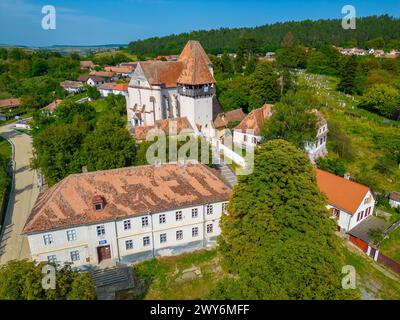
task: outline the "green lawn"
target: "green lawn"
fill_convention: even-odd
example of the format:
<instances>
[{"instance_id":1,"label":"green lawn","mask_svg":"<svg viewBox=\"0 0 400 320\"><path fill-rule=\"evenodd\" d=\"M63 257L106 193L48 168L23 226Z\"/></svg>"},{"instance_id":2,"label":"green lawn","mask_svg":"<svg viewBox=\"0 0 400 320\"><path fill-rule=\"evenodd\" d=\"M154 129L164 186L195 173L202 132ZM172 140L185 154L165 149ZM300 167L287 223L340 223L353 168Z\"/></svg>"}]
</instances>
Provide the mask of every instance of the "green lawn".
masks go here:
<instances>
[{"instance_id":1,"label":"green lawn","mask_svg":"<svg viewBox=\"0 0 400 320\"><path fill-rule=\"evenodd\" d=\"M344 251L346 258L346 263L353 266L355 268L357 276L357 287L372 295L374 299L395 300L400 300L400 277L397 281L388 277L379 270L372 266L372 259L368 258L364 253L353 253L346 249Z\"/></svg>"},{"instance_id":2,"label":"green lawn","mask_svg":"<svg viewBox=\"0 0 400 320\"><path fill-rule=\"evenodd\" d=\"M383 254L396 261L400 263L400 228L399 226L396 230L391 233L390 234L388 238L383 241L380 245L380 249Z\"/></svg>"},{"instance_id":3,"label":"green lawn","mask_svg":"<svg viewBox=\"0 0 400 320\"><path fill-rule=\"evenodd\" d=\"M201 250L196 252L170 257L164 257L145 261L135 265L134 270L136 285L135 289L125 291L117 292L117 299L124 300L140 299L169 300L190 299L188 300L207 299L209 293L214 284L223 274L219 264L216 250ZM379 299L400 300L400 279L397 281L388 277L379 270L372 266L373 261L364 254L360 253L351 252L343 245L342 249L345 256L345 264L354 266L357 276L357 287L375 299ZM193 266L200 268L202 276L197 278L184 281L180 281L183 270L194 267Z\"/></svg>"},{"instance_id":4,"label":"green lawn","mask_svg":"<svg viewBox=\"0 0 400 320\"><path fill-rule=\"evenodd\" d=\"M12 154L12 149L10 143L6 140L4 138L0 137L0 155L7 158L11 158Z\"/></svg>"},{"instance_id":5,"label":"green lawn","mask_svg":"<svg viewBox=\"0 0 400 320\"><path fill-rule=\"evenodd\" d=\"M89 102L95 109L97 113L102 113L106 111L107 109L107 104L105 100L103 99L99 99L97 100L93 100Z\"/></svg>"},{"instance_id":6,"label":"green lawn","mask_svg":"<svg viewBox=\"0 0 400 320\"><path fill-rule=\"evenodd\" d=\"M153 259L142 262L134 266L134 271L135 279L138 288L134 291L125 291L117 293L117 299L163 299L172 300L187 299L191 300L196 299L205 299L216 280L221 276L222 272L219 266L215 250L202 250L191 253L188 253L177 256ZM201 272L201 277L185 280L181 279L184 270L191 268L194 266L200 268Z\"/></svg>"},{"instance_id":7,"label":"green lawn","mask_svg":"<svg viewBox=\"0 0 400 320\"><path fill-rule=\"evenodd\" d=\"M1 137L0 138L0 192L0 221L2 220L3 212L2 213L1 208L3 201L3 197L4 197L6 193L5 192L7 188L10 188L11 184L11 178L7 176L7 166L8 162L12 157L12 150L11 146L8 141Z\"/></svg>"}]
</instances>

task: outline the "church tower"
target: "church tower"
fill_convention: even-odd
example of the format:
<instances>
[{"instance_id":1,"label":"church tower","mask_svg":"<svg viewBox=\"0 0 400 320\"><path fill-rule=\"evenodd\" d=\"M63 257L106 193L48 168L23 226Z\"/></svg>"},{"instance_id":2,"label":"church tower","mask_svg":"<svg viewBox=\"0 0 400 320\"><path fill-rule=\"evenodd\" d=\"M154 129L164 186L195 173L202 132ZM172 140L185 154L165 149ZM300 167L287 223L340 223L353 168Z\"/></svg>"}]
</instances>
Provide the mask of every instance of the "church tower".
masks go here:
<instances>
[{"instance_id":1,"label":"church tower","mask_svg":"<svg viewBox=\"0 0 400 320\"><path fill-rule=\"evenodd\" d=\"M183 62L184 66L182 72L177 81L177 89L180 106L180 115L187 118L193 127L197 126L201 128L213 120L213 97L215 93L215 80L213 76L213 70L211 61L198 41L189 41L183 50L178 61Z\"/></svg>"}]
</instances>

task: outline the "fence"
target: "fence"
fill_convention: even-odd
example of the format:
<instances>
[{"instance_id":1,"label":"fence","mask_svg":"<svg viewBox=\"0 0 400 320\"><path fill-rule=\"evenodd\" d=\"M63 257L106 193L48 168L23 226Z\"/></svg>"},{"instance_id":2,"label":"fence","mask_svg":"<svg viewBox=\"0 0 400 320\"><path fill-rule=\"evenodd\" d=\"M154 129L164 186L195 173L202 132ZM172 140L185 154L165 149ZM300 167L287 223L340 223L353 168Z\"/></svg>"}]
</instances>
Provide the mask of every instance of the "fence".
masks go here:
<instances>
[{"instance_id":1,"label":"fence","mask_svg":"<svg viewBox=\"0 0 400 320\"><path fill-rule=\"evenodd\" d=\"M355 245L363 251L370 257L379 262L385 265L395 272L400 275L400 263L399 263L388 257L384 255L377 249L371 246L364 241L358 238L351 235L349 235L349 241Z\"/></svg>"}]
</instances>

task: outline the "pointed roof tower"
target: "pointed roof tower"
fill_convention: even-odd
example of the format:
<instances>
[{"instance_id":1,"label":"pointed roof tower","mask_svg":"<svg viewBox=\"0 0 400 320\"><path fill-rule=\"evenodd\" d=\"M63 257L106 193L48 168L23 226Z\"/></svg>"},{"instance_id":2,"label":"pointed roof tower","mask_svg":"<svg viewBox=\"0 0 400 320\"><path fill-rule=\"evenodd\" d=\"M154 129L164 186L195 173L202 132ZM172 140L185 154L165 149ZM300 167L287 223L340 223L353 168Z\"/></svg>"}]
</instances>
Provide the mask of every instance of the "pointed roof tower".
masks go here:
<instances>
[{"instance_id":1,"label":"pointed roof tower","mask_svg":"<svg viewBox=\"0 0 400 320\"><path fill-rule=\"evenodd\" d=\"M197 85L215 83L215 80L210 71L212 64L209 58L199 42L198 41L190 40L186 45L183 50L178 60L184 63L184 67L180 76L177 82L182 84Z\"/></svg>"}]
</instances>

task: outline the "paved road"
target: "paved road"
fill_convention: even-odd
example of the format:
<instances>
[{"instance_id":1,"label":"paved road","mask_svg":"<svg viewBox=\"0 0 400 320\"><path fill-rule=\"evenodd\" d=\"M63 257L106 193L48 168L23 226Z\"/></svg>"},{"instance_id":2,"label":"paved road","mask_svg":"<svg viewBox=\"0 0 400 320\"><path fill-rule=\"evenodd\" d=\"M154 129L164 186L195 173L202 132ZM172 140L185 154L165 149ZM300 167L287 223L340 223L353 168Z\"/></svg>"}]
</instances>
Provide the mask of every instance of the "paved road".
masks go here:
<instances>
[{"instance_id":1,"label":"paved road","mask_svg":"<svg viewBox=\"0 0 400 320\"><path fill-rule=\"evenodd\" d=\"M30 254L28 242L26 236L21 234L24 225L34 203L39 193L39 190L36 183L36 177L35 172L29 169L29 165L32 154L32 139L26 135L13 130L13 124L0 127L0 135L12 141L15 148L15 160L16 164L15 171L15 186L14 191L11 195L11 200L13 204L6 213L4 224L5 227L1 236L0 245L0 264L4 264L8 261L15 259L19 259L30 258Z\"/></svg>"}]
</instances>

